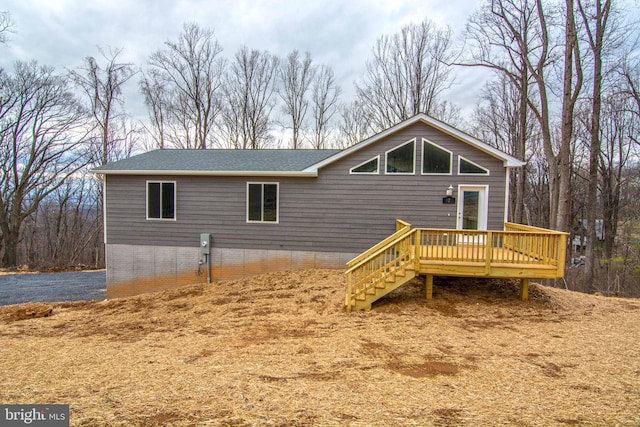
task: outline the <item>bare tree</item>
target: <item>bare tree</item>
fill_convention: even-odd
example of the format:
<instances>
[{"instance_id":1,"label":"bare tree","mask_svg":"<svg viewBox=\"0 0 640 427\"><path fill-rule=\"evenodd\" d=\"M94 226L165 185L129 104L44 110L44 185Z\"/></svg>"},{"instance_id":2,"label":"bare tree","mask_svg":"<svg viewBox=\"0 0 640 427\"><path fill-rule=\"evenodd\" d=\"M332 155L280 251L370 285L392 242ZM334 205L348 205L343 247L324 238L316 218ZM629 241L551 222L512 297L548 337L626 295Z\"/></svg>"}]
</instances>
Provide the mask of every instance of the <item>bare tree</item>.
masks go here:
<instances>
[{"instance_id":1,"label":"bare tree","mask_svg":"<svg viewBox=\"0 0 640 427\"><path fill-rule=\"evenodd\" d=\"M529 145L533 155L528 159L527 170L527 188L530 190L525 193L525 216L529 224L548 224L550 215L549 205L550 201L549 193L550 189L549 182L549 164L545 157L542 143L538 142ZM537 139L541 139L540 135Z\"/></svg>"},{"instance_id":2,"label":"bare tree","mask_svg":"<svg viewBox=\"0 0 640 427\"><path fill-rule=\"evenodd\" d=\"M225 62L219 55L222 50L212 30L199 27L195 22L183 25L183 30L176 42L166 41L164 50L157 51L150 56L149 63L150 69L142 81L140 86L147 104L153 124L160 136L156 137L162 147L168 140L178 147L203 149L208 147L212 139L211 133L221 108L220 95L221 80Z\"/></svg>"},{"instance_id":3,"label":"bare tree","mask_svg":"<svg viewBox=\"0 0 640 427\"><path fill-rule=\"evenodd\" d=\"M338 109L338 102L341 92L341 88L336 84L333 71L330 67L322 65L316 70L312 85L311 105L314 123L311 143L313 148L318 149L326 148L329 135L331 131L330 123Z\"/></svg>"},{"instance_id":4,"label":"bare tree","mask_svg":"<svg viewBox=\"0 0 640 427\"><path fill-rule=\"evenodd\" d=\"M227 140L221 143L235 149L258 149L268 147L272 142L273 138L270 132L272 128L272 121L270 115L275 105L274 94L276 87L278 66L279 62L277 57L265 51L250 50L244 45L235 55L235 59L231 64L226 75L224 86L225 106L222 115L221 127L223 136Z\"/></svg>"},{"instance_id":5,"label":"bare tree","mask_svg":"<svg viewBox=\"0 0 640 427\"><path fill-rule=\"evenodd\" d=\"M584 191L576 204L581 208L582 214L578 218L588 220L582 229L585 264L581 269L583 289L586 293L595 291L610 293L613 288L621 288L609 282L619 281L620 267L629 265L632 258L620 261L620 256L627 257L630 242L628 233L619 234L618 229L626 230L625 223L635 223L637 218L637 193L634 189L638 184L637 166L638 146L632 139L640 130L640 118L632 113L633 101L617 86L618 82L614 81L603 92L599 123L599 139L597 185L597 202L595 206L590 202L588 195L590 184L590 141L592 113L592 99L586 98L582 100L577 116L576 131L582 143L584 161L575 163L578 175L577 183L584 182ZM589 282L588 259L593 256L592 266L593 270ZM596 232L591 237L589 221L594 221ZM593 246L593 253L589 253L589 239L599 243ZM578 190L574 184L572 191L575 199ZM588 209L596 210L596 215L589 215ZM638 264L636 259L631 264Z\"/></svg>"},{"instance_id":6,"label":"bare tree","mask_svg":"<svg viewBox=\"0 0 640 427\"><path fill-rule=\"evenodd\" d=\"M340 112L341 116L340 131L340 140L337 145L337 148L345 148L357 144L373 134L371 130L369 113L361 104L357 99L348 104L342 105Z\"/></svg>"},{"instance_id":7,"label":"bare tree","mask_svg":"<svg viewBox=\"0 0 640 427\"><path fill-rule=\"evenodd\" d=\"M565 0L564 33L564 50L562 103L561 120L561 132L560 147L556 158L558 166L557 203L557 211L554 225L558 230L568 232L570 228L571 196L571 181L572 173L571 152L574 141L574 114L583 83L583 75L580 51L576 24L574 0Z\"/></svg>"},{"instance_id":8,"label":"bare tree","mask_svg":"<svg viewBox=\"0 0 640 427\"><path fill-rule=\"evenodd\" d=\"M603 56L605 52L605 44L612 3L611 0L595 0L592 6L583 1L578 0L579 11L585 28L587 42L591 52L593 60L592 70L593 74L590 122L588 126L590 143L589 168L589 182L587 200L587 235L585 271L585 282L588 287L593 288L596 258L595 254L596 240L596 228L598 193L598 168L601 157L601 117L603 82ZM611 189L607 192L611 195L616 190ZM611 184L610 179L605 182Z\"/></svg>"},{"instance_id":9,"label":"bare tree","mask_svg":"<svg viewBox=\"0 0 640 427\"><path fill-rule=\"evenodd\" d=\"M12 28L14 24L10 14L8 11L0 11L0 44L6 44L7 40L7 33L12 32Z\"/></svg>"},{"instance_id":10,"label":"bare tree","mask_svg":"<svg viewBox=\"0 0 640 427\"><path fill-rule=\"evenodd\" d=\"M627 97L610 94L603 101L600 131L601 149L599 153L599 177L602 206L604 233L604 259L612 259L622 205L622 190L626 185L625 170L629 168L632 159L638 155L638 147L632 137L640 133L640 118L631 113L632 101Z\"/></svg>"},{"instance_id":11,"label":"bare tree","mask_svg":"<svg viewBox=\"0 0 640 427\"><path fill-rule=\"evenodd\" d=\"M496 79L487 82L481 91L480 102L476 105L473 115L473 134L478 136L482 140L512 156L517 148L514 141L519 132L518 127L520 111L519 106L520 95L518 90L505 75L498 75Z\"/></svg>"},{"instance_id":12,"label":"bare tree","mask_svg":"<svg viewBox=\"0 0 640 427\"><path fill-rule=\"evenodd\" d=\"M162 85L162 83L155 79L153 75L143 75L139 85L144 98L145 105L147 106L149 117L152 128L148 133L154 141L155 148L164 149L166 144L166 140L167 128L170 115L170 106L169 95Z\"/></svg>"},{"instance_id":13,"label":"bare tree","mask_svg":"<svg viewBox=\"0 0 640 427\"><path fill-rule=\"evenodd\" d=\"M102 248L101 228L95 226L97 217L98 207L90 178L79 174L66 180L63 184L41 202L36 212L26 220L23 229L23 239L20 247L20 251L30 267L43 268L66 268L70 266L87 265L98 267L104 266L104 260Z\"/></svg>"},{"instance_id":14,"label":"bare tree","mask_svg":"<svg viewBox=\"0 0 640 427\"><path fill-rule=\"evenodd\" d=\"M506 150L523 161L527 150L527 131L530 127L529 108L532 79L530 70L532 63L544 65L547 60L548 50L540 24L541 17L534 2L529 0L492 1L472 15L467 24L466 37L469 47L466 61L460 65L485 67L495 71L504 77L503 84L515 88L517 95L516 104L508 103L515 108L509 138L511 147ZM524 187L527 180L525 168L516 174L514 219L517 223L523 220Z\"/></svg>"},{"instance_id":15,"label":"bare tree","mask_svg":"<svg viewBox=\"0 0 640 427\"><path fill-rule=\"evenodd\" d=\"M481 93L481 103L476 106L473 118L474 124L473 133L493 146L526 162L531 158L531 152L534 147L528 147L526 142L536 141L533 138L536 131L535 122L530 111L527 107L522 110L522 91L507 74L501 72L496 79L486 84ZM512 177L510 181L512 188L510 192L511 196L510 216L511 220L520 223L526 218L526 202L527 164L525 166L511 170ZM531 223L531 218L527 218L527 223ZM521 126L525 126L524 130Z\"/></svg>"},{"instance_id":16,"label":"bare tree","mask_svg":"<svg viewBox=\"0 0 640 427\"><path fill-rule=\"evenodd\" d=\"M356 85L356 93L361 106L367 110L367 115L371 117L371 131L375 132L393 125L419 113L426 113L437 117L442 110L439 106L441 93L453 83L450 64L453 58L450 29L438 29L430 20L425 20L419 24L406 26L398 33L392 36L384 36L378 39L373 51L373 59L367 62L366 74Z\"/></svg>"},{"instance_id":17,"label":"bare tree","mask_svg":"<svg viewBox=\"0 0 640 427\"><path fill-rule=\"evenodd\" d=\"M14 74L0 76L0 124L0 169L0 229L3 248L2 265L15 266L17 262L17 249L23 222L38 209L40 203L91 160L85 151L87 121L85 112L69 89L68 78L55 75L53 69L33 63L16 63Z\"/></svg>"},{"instance_id":18,"label":"bare tree","mask_svg":"<svg viewBox=\"0 0 640 427\"><path fill-rule=\"evenodd\" d=\"M126 125L127 118L123 108L122 88L135 74L132 64L118 62L118 56L122 53L122 49L110 49L107 53L98 48L106 65L101 66L93 56L85 58L83 67L78 71L71 71L70 75L87 97L95 126L98 132L97 140L100 142L96 148L100 164L105 164L119 159L128 155L132 149L131 145L132 139L130 134L136 130Z\"/></svg>"},{"instance_id":19,"label":"bare tree","mask_svg":"<svg viewBox=\"0 0 640 427\"><path fill-rule=\"evenodd\" d=\"M624 81L621 92L626 94L632 102L632 106L630 111L640 119L640 60L637 59L626 53L621 63L619 73L622 77ZM632 137L636 143L640 144L640 139L637 135ZM637 43L633 43L634 46Z\"/></svg>"},{"instance_id":20,"label":"bare tree","mask_svg":"<svg viewBox=\"0 0 640 427\"><path fill-rule=\"evenodd\" d=\"M527 47L522 58L533 79L537 93L527 100L528 105L534 113L540 126L543 154L548 166L548 196L549 218L548 227L557 228L558 200L559 187L558 182L559 168L555 153L551 121L552 113L548 95L547 78L548 65L556 62L557 59L551 53L549 29L547 25L547 16L541 0L535 0L536 22L536 39L533 44L538 47L538 54L531 57L531 50Z\"/></svg>"},{"instance_id":21,"label":"bare tree","mask_svg":"<svg viewBox=\"0 0 640 427\"><path fill-rule=\"evenodd\" d=\"M101 56L100 61L93 57L86 57L80 70L72 70L69 75L83 93L88 104L92 118L93 128L91 141L96 162L101 165L130 156L141 132L134 126L124 110L124 101L122 97L123 87L135 76L133 64L120 62L118 59L123 49L110 49L106 52L98 47ZM65 223L70 214L65 208L76 203L89 203L89 199L94 198L92 206L95 210L94 221L87 235L102 235L102 210L103 190L101 182L92 182L95 177L90 177L86 183L82 180L81 185L65 185L66 192L57 192L58 213L64 217L54 219L58 223ZM75 245L78 241L77 236L70 232L63 246ZM100 242L98 248L91 248L102 256L103 246ZM84 216L76 212L73 217L76 222ZM75 196L75 201L68 199ZM76 223L76 228L81 226Z\"/></svg>"},{"instance_id":22,"label":"bare tree","mask_svg":"<svg viewBox=\"0 0 640 427\"><path fill-rule=\"evenodd\" d=\"M550 213L548 226L566 231L569 226L569 191L571 175L571 145L573 141L573 110L582 86L582 81L573 0L566 0L565 9L561 15L550 14L541 0L492 0L469 22L467 38L470 43L470 58L464 65L489 67L507 75L521 92L520 129L526 129L527 108L533 112L540 126L544 155L548 161L549 183L549 205ZM553 83L548 76L562 75L561 84L563 88L561 98L562 105L559 144L555 144L552 123L553 111L549 93L553 88ZM555 56L556 49L552 38L561 31L563 32L562 52L564 56L564 62ZM519 151L524 152L525 134L518 137ZM564 23L564 28L549 25L550 20ZM557 69L558 64L562 64L562 69Z\"/></svg>"},{"instance_id":23,"label":"bare tree","mask_svg":"<svg viewBox=\"0 0 640 427\"><path fill-rule=\"evenodd\" d=\"M291 122L292 138L291 148L295 149L299 148L301 133L304 133L305 127L305 120L309 102L307 95L309 89L314 75L314 70L310 53L306 51L304 58L300 58L300 54L297 50L293 50L285 59L280 68L279 78L280 82L279 89L279 94L284 103L283 110L285 114L289 117Z\"/></svg>"}]
</instances>

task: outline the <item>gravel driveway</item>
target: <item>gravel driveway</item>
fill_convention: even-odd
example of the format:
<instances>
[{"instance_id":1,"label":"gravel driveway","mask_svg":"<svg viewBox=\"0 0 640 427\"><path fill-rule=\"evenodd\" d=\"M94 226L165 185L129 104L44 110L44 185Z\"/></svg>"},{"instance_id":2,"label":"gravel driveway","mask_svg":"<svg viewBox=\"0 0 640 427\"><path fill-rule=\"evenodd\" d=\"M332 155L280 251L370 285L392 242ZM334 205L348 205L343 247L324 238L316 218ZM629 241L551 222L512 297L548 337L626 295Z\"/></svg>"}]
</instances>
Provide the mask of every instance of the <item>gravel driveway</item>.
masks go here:
<instances>
[{"instance_id":1,"label":"gravel driveway","mask_svg":"<svg viewBox=\"0 0 640 427\"><path fill-rule=\"evenodd\" d=\"M25 274L12 274L0 275L0 305L5 305L29 302L45 302L106 299L106 271L100 271Z\"/></svg>"}]
</instances>

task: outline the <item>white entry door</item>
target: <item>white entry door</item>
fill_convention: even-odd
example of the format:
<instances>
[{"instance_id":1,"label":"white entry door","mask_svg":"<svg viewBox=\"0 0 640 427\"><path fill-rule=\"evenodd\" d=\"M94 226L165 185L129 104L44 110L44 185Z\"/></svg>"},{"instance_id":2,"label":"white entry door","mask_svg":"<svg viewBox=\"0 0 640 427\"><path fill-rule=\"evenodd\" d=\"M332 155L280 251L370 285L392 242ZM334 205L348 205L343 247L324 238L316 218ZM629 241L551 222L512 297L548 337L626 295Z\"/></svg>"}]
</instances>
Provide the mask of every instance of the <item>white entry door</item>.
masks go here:
<instances>
[{"instance_id":1,"label":"white entry door","mask_svg":"<svg viewBox=\"0 0 640 427\"><path fill-rule=\"evenodd\" d=\"M487 230L488 200L488 186L460 185L458 189L457 229L480 230Z\"/></svg>"}]
</instances>

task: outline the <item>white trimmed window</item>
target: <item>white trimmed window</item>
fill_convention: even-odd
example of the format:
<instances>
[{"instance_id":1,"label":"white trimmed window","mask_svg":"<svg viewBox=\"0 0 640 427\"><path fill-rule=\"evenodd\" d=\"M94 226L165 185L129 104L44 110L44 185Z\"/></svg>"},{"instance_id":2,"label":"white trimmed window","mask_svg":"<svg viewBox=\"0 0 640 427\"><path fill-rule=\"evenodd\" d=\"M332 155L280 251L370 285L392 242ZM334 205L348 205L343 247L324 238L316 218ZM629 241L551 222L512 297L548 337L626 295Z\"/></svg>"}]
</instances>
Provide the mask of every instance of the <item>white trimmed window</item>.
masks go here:
<instances>
[{"instance_id":1,"label":"white trimmed window","mask_svg":"<svg viewBox=\"0 0 640 427\"><path fill-rule=\"evenodd\" d=\"M467 159L461 156L458 156L458 175L489 175L489 170L483 167L478 164Z\"/></svg>"},{"instance_id":2,"label":"white trimmed window","mask_svg":"<svg viewBox=\"0 0 640 427\"><path fill-rule=\"evenodd\" d=\"M247 222L265 222L278 223L279 219L279 183L255 183L249 182L247 185Z\"/></svg>"},{"instance_id":3,"label":"white trimmed window","mask_svg":"<svg viewBox=\"0 0 640 427\"><path fill-rule=\"evenodd\" d=\"M452 152L440 146L425 139L422 140L422 175L452 175L452 161L453 159Z\"/></svg>"},{"instance_id":4,"label":"white trimmed window","mask_svg":"<svg viewBox=\"0 0 640 427\"><path fill-rule=\"evenodd\" d=\"M176 181L147 181L147 208L146 219L163 220L176 220Z\"/></svg>"},{"instance_id":5,"label":"white trimmed window","mask_svg":"<svg viewBox=\"0 0 640 427\"><path fill-rule=\"evenodd\" d=\"M413 175L415 172L415 138L394 148L386 152L386 165L385 174L396 174Z\"/></svg>"},{"instance_id":6,"label":"white trimmed window","mask_svg":"<svg viewBox=\"0 0 640 427\"><path fill-rule=\"evenodd\" d=\"M370 159L350 169L350 174L379 174L379 161L380 155Z\"/></svg>"}]
</instances>

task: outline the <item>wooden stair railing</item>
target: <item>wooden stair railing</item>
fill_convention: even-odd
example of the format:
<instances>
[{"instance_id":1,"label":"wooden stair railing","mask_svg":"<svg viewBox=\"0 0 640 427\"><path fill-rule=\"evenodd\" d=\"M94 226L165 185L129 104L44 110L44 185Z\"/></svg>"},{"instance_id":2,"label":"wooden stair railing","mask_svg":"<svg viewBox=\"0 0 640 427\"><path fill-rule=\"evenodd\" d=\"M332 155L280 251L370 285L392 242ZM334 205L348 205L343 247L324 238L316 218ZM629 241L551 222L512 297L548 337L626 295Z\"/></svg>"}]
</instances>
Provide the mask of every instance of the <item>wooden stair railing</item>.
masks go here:
<instances>
[{"instance_id":1,"label":"wooden stair railing","mask_svg":"<svg viewBox=\"0 0 640 427\"><path fill-rule=\"evenodd\" d=\"M412 229L408 224L398 228L397 232L349 262L347 273L348 279L347 292L345 304L347 311L363 309L367 311L371 309L371 304L375 301L417 276L419 259L416 248L418 229Z\"/></svg>"},{"instance_id":2,"label":"wooden stair railing","mask_svg":"<svg viewBox=\"0 0 640 427\"><path fill-rule=\"evenodd\" d=\"M522 282L522 300L527 298L529 278L561 278L564 274L566 251L568 234L560 232L506 222L504 231L412 228L410 224L397 219L394 233L347 263L348 284L345 303L347 311L364 309L370 311L372 303L420 274L426 275L426 294L430 299L433 275L447 275L475 277L519 278Z\"/></svg>"}]
</instances>

